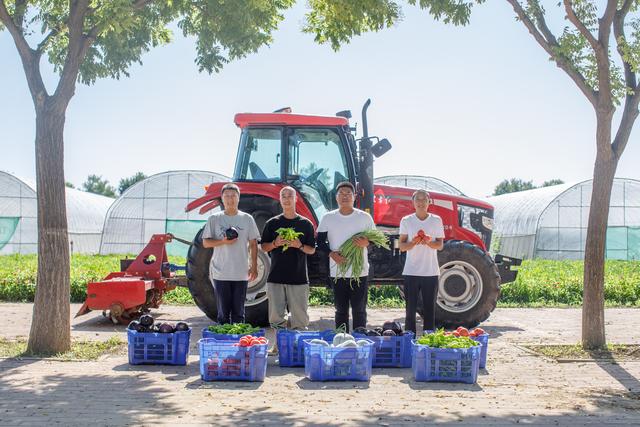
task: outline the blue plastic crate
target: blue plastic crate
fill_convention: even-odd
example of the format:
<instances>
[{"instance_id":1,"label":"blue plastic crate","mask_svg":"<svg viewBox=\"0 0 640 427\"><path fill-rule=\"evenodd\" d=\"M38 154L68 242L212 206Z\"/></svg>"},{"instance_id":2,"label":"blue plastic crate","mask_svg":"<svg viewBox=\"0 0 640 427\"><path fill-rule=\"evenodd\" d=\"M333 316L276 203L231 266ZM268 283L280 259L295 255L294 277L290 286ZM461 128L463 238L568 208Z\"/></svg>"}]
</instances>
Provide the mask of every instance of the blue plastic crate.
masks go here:
<instances>
[{"instance_id":1,"label":"blue plastic crate","mask_svg":"<svg viewBox=\"0 0 640 427\"><path fill-rule=\"evenodd\" d=\"M265 336L265 330L261 329L256 332L248 334L220 334L209 331L206 327L202 331L202 338L206 338L220 340L234 341L238 341L244 336L250 335L258 337Z\"/></svg>"},{"instance_id":2,"label":"blue plastic crate","mask_svg":"<svg viewBox=\"0 0 640 427\"><path fill-rule=\"evenodd\" d=\"M352 348L343 348L329 347L318 344L310 344L309 340L303 340L305 348L305 375L312 381L369 381L371 376L374 351L374 344L371 340L365 339L370 344Z\"/></svg>"},{"instance_id":3,"label":"blue plastic crate","mask_svg":"<svg viewBox=\"0 0 640 427\"><path fill-rule=\"evenodd\" d=\"M279 367L303 367L305 364L304 349L305 349L303 341L305 340L322 339L334 331L302 331L282 329L277 331L276 337L279 356Z\"/></svg>"},{"instance_id":4,"label":"blue plastic crate","mask_svg":"<svg viewBox=\"0 0 640 427\"><path fill-rule=\"evenodd\" d=\"M186 365L188 356L191 328L187 331L180 331L172 333L156 333L148 332L142 333L131 330L127 330L128 338L128 349L129 363L133 365L142 364L155 364Z\"/></svg>"},{"instance_id":5,"label":"blue plastic crate","mask_svg":"<svg viewBox=\"0 0 640 427\"><path fill-rule=\"evenodd\" d=\"M267 350L268 344L260 345L255 345L248 347L239 347L236 342L231 341L211 339L200 339L198 343L200 358L200 371L202 380L207 381L263 381L266 375L267 363Z\"/></svg>"},{"instance_id":6,"label":"blue plastic crate","mask_svg":"<svg viewBox=\"0 0 640 427\"><path fill-rule=\"evenodd\" d=\"M479 342L482 344L479 364L479 368L484 369L486 366L487 356L488 350L489 334L485 333L485 334L475 337L470 337L475 341Z\"/></svg>"},{"instance_id":7,"label":"blue plastic crate","mask_svg":"<svg viewBox=\"0 0 640 427\"><path fill-rule=\"evenodd\" d=\"M413 347L412 364L412 368L414 375L416 381L426 381L459 382L472 384L476 382L478 373L481 345L463 349L452 349L434 348L424 345L417 344L415 340L411 342Z\"/></svg>"},{"instance_id":8,"label":"blue plastic crate","mask_svg":"<svg viewBox=\"0 0 640 427\"><path fill-rule=\"evenodd\" d=\"M411 367L412 361L412 342L415 337L414 333L410 331L406 331L402 336L367 336L356 333L352 334L358 339L363 338L370 339L374 344L374 354L373 367L394 367L407 368Z\"/></svg>"}]
</instances>

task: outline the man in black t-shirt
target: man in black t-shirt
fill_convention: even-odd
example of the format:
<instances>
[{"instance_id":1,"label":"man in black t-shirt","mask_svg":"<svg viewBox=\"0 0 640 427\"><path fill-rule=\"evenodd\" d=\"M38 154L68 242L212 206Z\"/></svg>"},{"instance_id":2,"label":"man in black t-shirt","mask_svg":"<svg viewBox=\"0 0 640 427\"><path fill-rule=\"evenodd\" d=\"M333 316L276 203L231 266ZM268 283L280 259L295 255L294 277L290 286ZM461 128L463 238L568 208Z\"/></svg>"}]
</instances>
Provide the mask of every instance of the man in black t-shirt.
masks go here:
<instances>
[{"instance_id":1,"label":"man in black t-shirt","mask_svg":"<svg viewBox=\"0 0 640 427\"><path fill-rule=\"evenodd\" d=\"M313 224L308 219L299 215L296 211L296 190L288 186L281 189L280 194L280 202L283 213L270 219L266 223L262 234L261 245L262 249L270 254L271 260L271 265L268 279L267 290L269 305L269 320L272 327L277 328L286 327L286 310L288 306L290 312L289 327L293 329L306 329L309 321L308 314L309 283L307 269L307 255L315 254L315 240ZM291 228L302 234L297 238L289 240L283 239L276 230L282 228Z\"/></svg>"}]
</instances>

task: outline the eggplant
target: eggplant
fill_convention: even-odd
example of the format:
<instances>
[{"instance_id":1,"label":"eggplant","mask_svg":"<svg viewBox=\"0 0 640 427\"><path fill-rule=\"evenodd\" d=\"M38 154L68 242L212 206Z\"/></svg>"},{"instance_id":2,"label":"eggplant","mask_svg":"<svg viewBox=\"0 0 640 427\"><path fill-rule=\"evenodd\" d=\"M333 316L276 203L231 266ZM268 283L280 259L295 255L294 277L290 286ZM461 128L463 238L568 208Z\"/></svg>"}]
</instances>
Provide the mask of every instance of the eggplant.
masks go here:
<instances>
[{"instance_id":1,"label":"eggplant","mask_svg":"<svg viewBox=\"0 0 640 427\"><path fill-rule=\"evenodd\" d=\"M397 335L393 330L389 329L388 329L383 332L382 336L395 336Z\"/></svg>"},{"instance_id":2,"label":"eggplant","mask_svg":"<svg viewBox=\"0 0 640 427\"><path fill-rule=\"evenodd\" d=\"M173 325L169 323L162 323L158 328L158 332L163 333L174 333L175 331L175 329Z\"/></svg>"},{"instance_id":3,"label":"eggplant","mask_svg":"<svg viewBox=\"0 0 640 427\"><path fill-rule=\"evenodd\" d=\"M149 328L154 325L154 320L152 316L148 314L144 314L146 315L142 315L139 320L140 325Z\"/></svg>"},{"instance_id":4,"label":"eggplant","mask_svg":"<svg viewBox=\"0 0 640 427\"><path fill-rule=\"evenodd\" d=\"M189 326L187 323L183 322L178 322L175 326L175 331L187 331L189 330Z\"/></svg>"},{"instance_id":5,"label":"eggplant","mask_svg":"<svg viewBox=\"0 0 640 427\"><path fill-rule=\"evenodd\" d=\"M366 335L369 336L380 336L382 335L380 331L379 333L378 330L374 329L368 329Z\"/></svg>"},{"instance_id":6,"label":"eggplant","mask_svg":"<svg viewBox=\"0 0 640 427\"><path fill-rule=\"evenodd\" d=\"M134 320L130 322L127 328L127 329L137 331L139 331L140 325L140 324L138 321Z\"/></svg>"},{"instance_id":7,"label":"eggplant","mask_svg":"<svg viewBox=\"0 0 640 427\"><path fill-rule=\"evenodd\" d=\"M225 230L225 235L228 240L232 240L238 238L239 234L237 229L235 227L231 227Z\"/></svg>"},{"instance_id":8,"label":"eggplant","mask_svg":"<svg viewBox=\"0 0 640 427\"><path fill-rule=\"evenodd\" d=\"M403 329L401 323L396 321L388 321L383 324L382 330L383 328L383 331L389 330L393 330L394 334L397 335L402 335L403 333Z\"/></svg>"}]
</instances>

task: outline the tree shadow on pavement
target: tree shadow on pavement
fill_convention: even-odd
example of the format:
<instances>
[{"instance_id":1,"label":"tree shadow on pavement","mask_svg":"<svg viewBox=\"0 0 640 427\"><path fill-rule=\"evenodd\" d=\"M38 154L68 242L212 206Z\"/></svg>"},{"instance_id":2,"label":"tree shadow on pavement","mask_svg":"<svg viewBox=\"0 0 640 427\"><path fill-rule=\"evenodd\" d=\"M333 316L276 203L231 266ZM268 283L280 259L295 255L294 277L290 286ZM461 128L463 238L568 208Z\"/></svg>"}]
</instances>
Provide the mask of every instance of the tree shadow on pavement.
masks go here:
<instances>
[{"instance_id":1,"label":"tree shadow on pavement","mask_svg":"<svg viewBox=\"0 0 640 427\"><path fill-rule=\"evenodd\" d=\"M604 358L614 359L614 356L608 351L599 350L598 352L590 352L599 367L606 372L630 392L635 393L640 393L640 380L624 368L623 366L616 362L609 360L601 360Z\"/></svg>"},{"instance_id":2,"label":"tree shadow on pavement","mask_svg":"<svg viewBox=\"0 0 640 427\"><path fill-rule=\"evenodd\" d=\"M15 371L0 373L0 411L5 423L26 423L32 425L79 425L91 423L98 425L125 425L140 424L139 416L156 418L159 422L162 418L188 412L172 403L176 400L167 398L171 391L152 379L126 373L119 375L101 375L95 374L83 375L59 372L39 376ZM71 362L57 362L62 367L53 369L67 370Z\"/></svg>"}]
</instances>

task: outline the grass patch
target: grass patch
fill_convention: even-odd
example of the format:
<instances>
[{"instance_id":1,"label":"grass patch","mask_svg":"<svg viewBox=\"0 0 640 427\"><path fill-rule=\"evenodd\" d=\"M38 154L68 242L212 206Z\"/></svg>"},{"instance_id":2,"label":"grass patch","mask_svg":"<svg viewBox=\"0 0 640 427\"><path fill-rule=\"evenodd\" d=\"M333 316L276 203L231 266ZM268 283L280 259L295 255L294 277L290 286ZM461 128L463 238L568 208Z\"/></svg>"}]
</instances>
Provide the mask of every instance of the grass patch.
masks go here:
<instances>
[{"instance_id":1,"label":"grass patch","mask_svg":"<svg viewBox=\"0 0 640 427\"><path fill-rule=\"evenodd\" d=\"M572 345L524 345L524 347L538 354L560 361L569 359L570 360L640 360L640 345L634 344L608 344L606 349L590 350L584 350L581 344L574 344Z\"/></svg>"},{"instance_id":2,"label":"grass patch","mask_svg":"<svg viewBox=\"0 0 640 427\"><path fill-rule=\"evenodd\" d=\"M501 297L498 303L498 307L574 307L582 304L583 261L525 260L520 268L516 281L502 286ZM0 301L13 302L34 302L37 262L37 255L8 255L0 257ZM608 260L606 264L605 277L605 304L609 307L640 307L640 261L624 261ZM79 303L85 300L87 282L101 280L110 272L119 270L119 262L123 255L88 255L74 254L71 258L71 302ZM372 285L369 294L369 306L376 308L400 308L405 306L396 286L382 286ZM166 294L165 302L170 304L187 305L194 304L188 289L178 288ZM311 287L310 305L333 305L331 292L322 287ZM184 265L186 259L179 257L170 257L170 262L179 265Z\"/></svg>"},{"instance_id":3,"label":"grass patch","mask_svg":"<svg viewBox=\"0 0 640 427\"><path fill-rule=\"evenodd\" d=\"M117 337L112 337L104 341L72 341L71 350L65 353L51 354L35 354L26 352L27 344L26 340L7 340L0 337L0 357L15 358L25 357L48 358L53 358L65 360L85 360L89 361L98 359L101 356L107 354L114 354L122 352L126 347L126 343Z\"/></svg>"}]
</instances>

